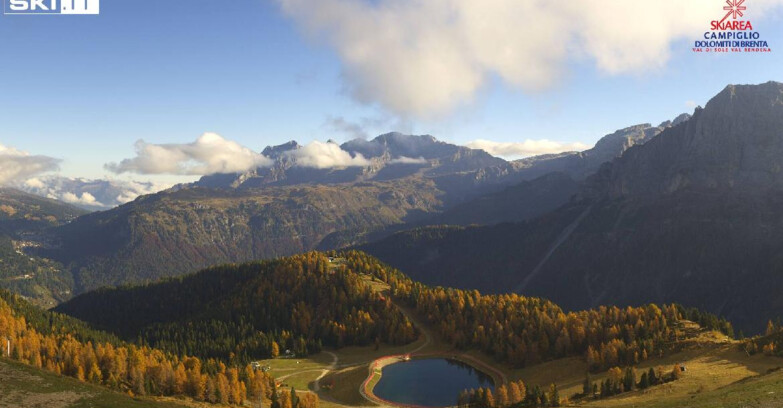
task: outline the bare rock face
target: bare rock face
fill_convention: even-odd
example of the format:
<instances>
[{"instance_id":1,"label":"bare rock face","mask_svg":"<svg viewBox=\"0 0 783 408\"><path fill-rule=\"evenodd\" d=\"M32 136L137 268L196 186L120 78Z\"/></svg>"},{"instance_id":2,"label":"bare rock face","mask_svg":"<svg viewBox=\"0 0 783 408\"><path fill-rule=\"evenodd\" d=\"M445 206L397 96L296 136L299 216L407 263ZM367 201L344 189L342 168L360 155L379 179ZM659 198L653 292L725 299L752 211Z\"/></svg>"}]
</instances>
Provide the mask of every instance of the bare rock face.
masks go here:
<instances>
[{"instance_id":1,"label":"bare rock face","mask_svg":"<svg viewBox=\"0 0 783 408\"><path fill-rule=\"evenodd\" d=\"M764 191L783 189L783 174L781 170L783 151L783 83L769 82L758 86L738 85L729 85L702 109L698 109L690 120L673 127L641 147L631 149L613 164L606 166L598 177L609 184L607 192L611 197L642 195L669 194L685 189Z\"/></svg>"},{"instance_id":2,"label":"bare rock face","mask_svg":"<svg viewBox=\"0 0 783 408\"><path fill-rule=\"evenodd\" d=\"M641 145L646 143L665 130L671 127L687 121L691 116L683 113L672 121L666 121L657 126L653 126L648 123L631 126L602 137L593 148L580 152L560 153L562 154L536 156L518 160L513 163L518 170L519 177L525 180L531 180L551 172L560 172L566 174L575 180L583 180L597 172L601 165L621 156L631 147Z\"/></svg>"}]
</instances>

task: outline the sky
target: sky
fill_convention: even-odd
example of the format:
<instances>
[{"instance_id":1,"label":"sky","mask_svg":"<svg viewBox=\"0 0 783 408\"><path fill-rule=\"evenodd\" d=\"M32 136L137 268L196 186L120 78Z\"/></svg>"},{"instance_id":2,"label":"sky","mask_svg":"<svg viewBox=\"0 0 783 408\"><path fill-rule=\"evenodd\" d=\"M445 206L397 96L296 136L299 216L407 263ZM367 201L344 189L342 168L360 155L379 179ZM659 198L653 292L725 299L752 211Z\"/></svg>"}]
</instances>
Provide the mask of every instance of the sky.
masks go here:
<instances>
[{"instance_id":1,"label":"sky","mask_svg":"<svg viewBox=\"0 0 783 408\"><path fill-rule=\"evenodd\" d=\"M662 0L647 3L624 0L281 0L101 0L100 15L0 16L0 182L14 185L44 174L101 179L152 181L162 185L193 180L204 174L239 170L268 163L258 152L267 146L294 140L307 144L317 163L344 163L342 153L321 142L374 136L391 131L432 135L443 141L489 147L504 143L513 156L588 148L604 135L636 123L659 123L704 104L728 84L783 81L783 0L747 0L745 17L771 46L771 54L698 54L691 50L713 20L723 17L723 0Z\"/></svg>"}]
</instances>

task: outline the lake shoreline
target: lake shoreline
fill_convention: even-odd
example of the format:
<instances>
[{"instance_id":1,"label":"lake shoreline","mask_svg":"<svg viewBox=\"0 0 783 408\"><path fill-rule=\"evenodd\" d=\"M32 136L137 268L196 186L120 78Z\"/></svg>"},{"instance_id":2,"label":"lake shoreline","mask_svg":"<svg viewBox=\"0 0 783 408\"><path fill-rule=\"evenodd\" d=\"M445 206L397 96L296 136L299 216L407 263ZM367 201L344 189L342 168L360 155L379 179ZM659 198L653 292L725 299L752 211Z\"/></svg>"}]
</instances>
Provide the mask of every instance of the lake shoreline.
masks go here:
<instances>
[{"instance_id":1,"label":"lake shoreline","mask_svg":"<svg viewBox=\"0 0 783 408\"><path fill-rule=\"evenodd\" d=\"M496 387L505 383L505 376L498 370L479 360L465 354L458 354L442 352L433 352L411 355L402 354L385 356L377 359L370 363L368 367L368 376L362 384L360 388L360 393L367 399L377 404L405 408L436 408L431 406L402 403L388 400L380 397L374 393L374 389L382 377L382 371L384 367L394 364L403 363L414 360L437 359L449 360L463 364L491 379L492 383Z\"/></svg>"}]
</instances>

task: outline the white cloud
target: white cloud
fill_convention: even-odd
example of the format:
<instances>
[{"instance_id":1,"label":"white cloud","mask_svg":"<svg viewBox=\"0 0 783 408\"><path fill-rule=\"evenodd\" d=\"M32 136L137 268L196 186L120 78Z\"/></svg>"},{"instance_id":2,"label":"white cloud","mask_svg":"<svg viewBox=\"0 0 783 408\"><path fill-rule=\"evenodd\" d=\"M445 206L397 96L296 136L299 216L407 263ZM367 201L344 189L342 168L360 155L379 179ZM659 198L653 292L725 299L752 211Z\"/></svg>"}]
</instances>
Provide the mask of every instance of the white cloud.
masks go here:
<instances>
[{"instance_id":1,"label":"white cloud","mask_svg":"<svg viewBox=\"0 0 783 408\"><path fill-rule=\"evenodd\" d=\"M32 188L43 188L46 186L45 185L40 179L36 178L32 178L27 180L23 183L24 186Z\"/></svg>"},{"instance_id":2,"label":"white cloud","mask_svg":"<svg viewBox=\"0 0 783 408\"><path fill-rule=\"evenodd\" d=\"M426 159L422 157L414 158L404 156L400 156L400 157L395 158L390 161L391 164L424 164L429 162Z\"/></svg>"},{"instance_id":3,"label":"white cloud","mask_svg":"<svg viewBox=\"0 0 783 408\"><path fill-rule=\"evenodd\" d=\"M0 185L12 184L35 176L42 173L59 170L59 160L51 157L36 155L31 155L27 152L0 144Z\"/></svg>"},{"instance_id":4,"label":"white cloud","mask_svg":"<svg viewBox=\"0 0 783 408\"><path fill-rule=\"evenodd\" d=\"M166 183L158 183L150 181L145 182L131 181L112 181L111 183L117 186L115 193L114 201L118 204L124 204L134 200L140 196L145 195L152 194L172 187L172 184Z\"/></svg>"},{"instance_id":5,"label":"white cloud","mask_svg":"<svg viewBox=\"0 0 783 408\"><path fill-rule=\"evenodd\" d=\"M537 140L526 140L522 142L499 142L481 139L466 143L466 146L475 149L481 149L494 156L507 157L523 157L535 155L587 150L590 147L581 143L563 143L545 139Z\"/></svg>"},{"instance_id":6,"label":"white cloud","mask_svg":"<svg viewBox=\"0 0 783 408\"><path fill-rule=\"evenodd\" d=\"M364 156L358 153L354 156L343 150L336 143L328 142L313 141L298 149L288 151L286 154L296 160L297 166L306 167L322 168L368 166L371 163Z\"/></svg>"},{"instance_id":7,"label":"white cloud","mask_svg":"<svg viewBox=\"0 0 783 408\"><path fill-rule=\"evenodd\" d=\"M376 103L398 114L424 116L447 112L460 104L469 103L494 74L507 84L527 92L540 90L562 80L567 66L574 62L591 61L600 71L610 74L631 74L659 69L667 64L672 52L672 44L677 40L695 41L709 26L711 20L722 18L724 2L717 0L662 0L645 2L624 0L480 0L278 0L284 12L314 38L326 42L341 58L346 88L356 100L366 103ZM783 4L783 0L755 0L748 4L747 18L755 23L771 8Z\"/></svg>"},{"instance_id":8,"label":"white cloud","mask_svg":"<svg viewBox=\"0 0 783 408\"><path fill-rule=\"evenodd\" d=\"M215 133L205 133L194 142L185 144L150 144L140 139L136 144L136 157L123 160L119 163L109 163L105 165L106 169L116 173L131 172L141 174L203 175L219 173L232 173L243 172L254 168L272 165L271 160L256 152L233 141L228 140Z\"/></svg>"},{"instance_id":9,"label":"white cloud","mask_svg":"<svg viewBox=\"0 0 783 408\"><path fill-rule=\"evenodd\" d=\"M67 203L84 205L87 206L95 206L97 205L102 206L102 204L97 202L97 201L93 195L87 192L82 193L80 196L70 192L66 192L62 195L61 199Z\"/></svg>"},{"instance_id":10,"label":"white cloud","mask_svg":"<svg viewBox=\"0 0 783 408\"><path fill-rule=\"evenodd\" d=\"M52 175L28 179L23 183L18 183L16 187L30 193L66 202L92 210L101 210L111 208L132 201L141 195L152 194L171 187L171 184L164 183L131 181L130 180L104 179L93 180L80 178L71 178Z\"/></svg>"}]
</instances>

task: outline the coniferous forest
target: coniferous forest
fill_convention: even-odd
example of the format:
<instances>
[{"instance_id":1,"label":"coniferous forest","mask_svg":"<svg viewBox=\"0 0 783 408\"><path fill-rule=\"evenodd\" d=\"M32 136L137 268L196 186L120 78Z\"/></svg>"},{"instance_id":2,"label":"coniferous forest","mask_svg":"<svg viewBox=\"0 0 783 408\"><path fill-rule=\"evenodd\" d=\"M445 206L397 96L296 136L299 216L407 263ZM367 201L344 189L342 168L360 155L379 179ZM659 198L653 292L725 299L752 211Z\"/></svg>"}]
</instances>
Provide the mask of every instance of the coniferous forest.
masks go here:
<instances>
[{"instance_id":1,"label":"coniferous forest","mask_svg":"<svg viewBox=\"0 0 783 408\"><path fill-rule=\"evenodd\" d=\"M216 403L241 405L246 401L268 401L290 398L285 392L279 395L273 378L266 373L247 366L226 365L222 361L175 354L157 349L123 342L111 335L90 329L81 322L58 314L37 310L18 296L5 291L0 291L0 332L10 341L10 358L58 374L69 376L82 381L100 385L132 395L175 396L186 396L195 400ZM301 407L317 407L317 398L312 394L304 394L300 401Z\"/></svg>"},{"instance_id":2,"label":"coniferous forest","mask_svg":"<svg viewBox=\"0 0 783 408\"><path fill-rule=\"evenodd\" d=\"M426 286L385 265L376 259L360 252L353 251L346 254L349 268L362 273L371 273L390 284L394 298L412 308L447 341L462 349L476 348L519 367L567 356L580 355L585 357L591 370L599 370L620 365L631 365L647 359L660 351L665 343L674 339L676 322L687 317L702 323L705 327L733 335L731 324L712 315L672 304L659 306L652 304L640 307L604 307L578 312L565 312L558 306L548 300L511 294L499 295L483 295L479 292Z\"/></svg>"},{"instance_id":3,"label":"coniferous forest","mask_svg":"<svg viewBox=\"0 0 783 408\"><path fill-rule=\"evenodd\" d=\"M351 268L331 262L326 255L314 252L271 261L214 267L192 275L149 285L103 290L82 295L60 306L57 310L88 322L128 340L138 340L142 343L176 353L194 355L204 358L219 358L236 363L246 363L254 359L274 357L286 350L302 356L320 351L323 346L338 348L350 345L370 345L378 341L391 344L405 344L416 339L417 334L412 324L387 300L372 292Z\"/></svg>"}]
</instances>

